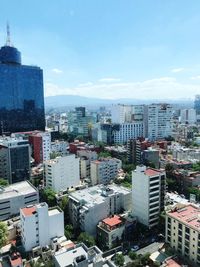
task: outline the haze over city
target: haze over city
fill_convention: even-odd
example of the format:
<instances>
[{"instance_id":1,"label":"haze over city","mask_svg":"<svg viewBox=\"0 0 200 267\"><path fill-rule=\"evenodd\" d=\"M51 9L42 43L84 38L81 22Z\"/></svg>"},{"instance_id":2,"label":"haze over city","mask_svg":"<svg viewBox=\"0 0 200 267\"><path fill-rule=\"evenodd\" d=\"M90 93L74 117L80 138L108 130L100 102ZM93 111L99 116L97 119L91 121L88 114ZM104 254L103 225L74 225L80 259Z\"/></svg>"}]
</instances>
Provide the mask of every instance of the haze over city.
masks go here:
<instances>
[{"instance_id":1,"label":"haze over city","mask_svg":"<svg viewBox=\"0 0 200 267\"><path fill-rule=\"evenodd\" d=\"M5 28L6 22L9 21L11 28L11 38L13 45L23 52L23 63L42 66L44 73L45 96L62 95L73 95L109 99L124 98L147 99L167 99L192 98L199 93L200 83L200 54L199 50L200 36L200 19L199 15L200 9L200 1L192 1L192 6L189 1L182 0L156 1L136 1L104 0L100 1L88 0L52 1L50 5L48 0L38 1L7 1L1 0L0 41L3 45L6 39Z\"/></svg>"}]
</instances>

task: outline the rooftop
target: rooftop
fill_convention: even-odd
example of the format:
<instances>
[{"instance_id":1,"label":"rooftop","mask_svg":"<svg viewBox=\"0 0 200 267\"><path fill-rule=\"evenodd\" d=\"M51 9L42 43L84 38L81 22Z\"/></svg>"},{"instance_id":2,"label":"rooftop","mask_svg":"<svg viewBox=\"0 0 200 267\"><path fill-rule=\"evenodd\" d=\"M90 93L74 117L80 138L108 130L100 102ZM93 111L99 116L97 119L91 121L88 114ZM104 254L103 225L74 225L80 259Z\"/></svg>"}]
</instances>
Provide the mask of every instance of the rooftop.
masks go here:
<instances>
[{"instance_id":1,"label":"rooftop","mask_svg":"<svg viewBox=\"0 0 200 267\"><path fill-rule=\"evenodd\" d=\"M28 206L26 207L21 209L21 211L24 215L25 216L29 216L33 215L34 212L36 212L36 207L34 206Z\"/></svg>"},{"instance_id":2,"label":"rooftop","mask_svg":"<svg viewBox=\"0 0 200 267\"><path fill-rule=\"evenodd\" d=\"M195 229L195 230L200 232L200 208L199 208L195 206L190 204L191 205L188 205L178 209L178 208L175 207L174 209L169 212L168 213L169 216L177 220L186 225Z\"/></svg>"},{"instance_id":3,"label":"rooftop","mask_svg":"<svg viewBox=\"0 0 200 267\"><path fill-rule=\"evenodd\" d=\"M147 168L144 173L148 176L155 176L160 175L161 172L159 170L155 170L150 168Z\"/></svg>"},{"instance_id":4,"label":"rooftop","mask_svg":"<svg viewBox=\"0 0 200 267\"><path fill-rule=\"evenodd\" d=\"M104 223L111 227L114 226L119 225L117 224L121 224L122 221L120 217L116 215L112 216L114 217L110 217L103 220Z\"/></svg>"},{"instance_id":5,"label":"rooftop","mask_svg":"<svg viewBox=\"0 0 200 267\"><path fill-rule=\"evenodd\" d=\"M121 186L118 186L114 184L107 186L106 187L102 185L98 185L80 190L71 193L68 195L76 201L82 202L86 207L92 207L96 205L97 204L103 203L108 195L113 195L121 193L122 194L128 194L132 191L131 190Z\"/></svg>"},{"instance_id":6,"label":"rooftop","mask_svg":"<svg viewBox=\"0 0 200 267\"><path fill-rule=\"evenodd\" d=\"M23 182L16 183L5 187L1 189L1 186L0 189L0 201L4 199L6 199L19 196L20 195L24 195L35 194L37 191L33 185L27 181L21 181Z\"/></svg>"}]
</instances>

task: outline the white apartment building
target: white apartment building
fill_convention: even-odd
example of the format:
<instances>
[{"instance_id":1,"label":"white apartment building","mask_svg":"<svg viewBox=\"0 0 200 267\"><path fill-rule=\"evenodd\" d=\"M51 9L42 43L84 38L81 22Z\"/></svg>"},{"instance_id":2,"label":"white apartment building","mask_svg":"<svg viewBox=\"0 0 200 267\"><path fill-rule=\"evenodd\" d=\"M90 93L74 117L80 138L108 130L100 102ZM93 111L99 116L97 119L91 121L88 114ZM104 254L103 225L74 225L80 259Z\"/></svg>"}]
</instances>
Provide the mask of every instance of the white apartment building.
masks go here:
<instances>
[{"instance_id":1,"label":"white apartment building","mask_svg":"<svg viewBox=\"0 0 200 267\"><path fill-rule=\"evenodd\" d=\"M43 247L50 245L52 239L56 237L62 237L64 234L64 217L63 212L60 208L56 207L48 210L48 205L45 203L41 203L36 205L30 205L24 208L20 209L21 233L22 243L25 251L31 251L34 247L38 246Z\"/></svg>"},{"instance_id":2,"label":"white apartment building","mask_svg":"<svg viewBox=\"0 0 200 267\"><path fill-rule=\"evenodd\" d=\"M118 144L122 144L127 143L128 140L131 139L136 139L139 137L144 137L144 123L143 121L139 121L137 122L132 122L128 123L128 122L120 124L119 127L119 131L115 131L113 132L114 138L114 143Z\"/></svg>"},{"instance_id":3,"label":"white apartment building","mask_svg":"<svg viewBox=\"0 0 200 267\"><path fill-rule=\"evenodd\" d=\"M162 139L171 135L172 133L172 106L168 104L152 104L148 106L148 135L147 137L151 140L157 140Z\"/></svg>"},{"instance_id":4,"label":"white apartment building","mask_svg":"<svg viewBox=\"0 0 200 267\"><path fill-rule=\"evenodd\" d=\"M56 158L48 161L44 163L45 173L45 181L46 187L52 188L55 192L57 192L68 189L72 187L77 187L80 183L79 158L76 158L74 154L70 154L65 156Z\"/></svg>"},{"instance_id":5,"label":"white apartment building","mask_svg":"<svg viewBox=\"0 0 200 267\"><path fill-rule=\"evenodd\" d=\"M180 113L180 122L184 124L195 124L197 121L196 110L194 109L182 109Z\"/></svg>"},{"instance_id":6,"label":"white apartment building","mask_svg":"<svg viewBox=\"0 0 200 267\"><path fill-rule=\"evenodd\" d=\"M133 215L136 216L139 222L149 227L150 228L158 224L159 216L160 212L164 209L164 204L165 188L166 176L165 171L158 170L145 167L147 166L137 166L136 169L132 173L132 187Z\"/></svg>"},{"instance_id":7,"label":"white apartment building","mask_svg":"<svg viewBox=\"0 0 200 267\"><path fill-rule=\"evenodd\" d=\"M49 132L41 132L40 134L42 137L43 154L43 162L50 159L51 147L51 133Z\"/></svg>"},{"instance_id":8,"label":"white apartment building","mask_svg":"<svg viewBox=\"0 0 200 267\"><path fill-rule=\"evenodd\" d=\"M111 111L111 117L112 123L116 123L121 124L127 122L129 123L135 121L143 121L144 119L144 105L129 105L120 104L116 105L113 105Z\"/></svg>"},{"instance_id":9,"label":"white apartment building","mask_svg":"<svg viewBox=\"0 0 200 267\"><path fill-rule=\"evenodd\" d=\"M106 186L100 185L91 187L81 190L73 192L69 194L69 205L70 219L74 227L75 228L79 228L84 231L92 235L96 235L96 227L99 222L100 221L108 217L113 214L113 215L125 211L131 210L132 205L131 198L131 190L123 187L112 184L113 185Z\"/></svg>"},{"instance_id":10,"label":"white apartment building","mask_svg":"<svg viewBox=\"0 0 200 267\"><path fill-rule=\"evenodd\" d=\"M136 139L139 137L144 137L145 133L145 127L144 123L145 119L145 110L143 105L125 105L120 104L116 105L113 105L111 111L111 117L112 123L116 123L119 124L119 130L113 132L114 138L114 143L121 144L126 143L130 138Z\"/></svg>"},{"instance_id":11,"label":"white apartment building","mask_svg":"<svg viewBox=\"0 0 200 267\"><path fill-rule=\"evenodd\" d=\"M39 196L38 192L34 186L27 181L23 181L23 182L16 183L3 188L4 187L0 187L0 221L5 220L11 217L11 216L18 215L20 211L19 210L24 207L31 204L35 204L39 202Z\"/></svg>"},{"instance_id":12,"label":"white apartment building","mask_svg":"<svg viewBox=\"0 0 200 267\"><path fill-rule=\"evenodd\" d=\"M67 148L68 150L69 146L68 142L56 140L57 141L51 142L51 152L57 152L55 153L59 152L63 154L66 154L67 152Z\"/></svg>"},{"instance_id":13,"label":"white apartment building","mask_svg":"<svg viewBox=\"0 0 200 267\"><path fill-rule=\"evenodd\" d=\"M115 179L117 175L119 169L121 169L122 164L121 160L114 158L102 158L102 159L91 161L91 181L92 185L101 184L108 184L110 181Z\"/></svg>"},{"instance_id":14,"label":"white apartment building","mask_svg":"<svg viewBox=\"0 0 200 267\"><path fill-rule=\"evenodd\" d=\"M105 258L103 258L102 251L96 246L95 246L88 248L85 244L81 243L76 245L72 246L74 245L72 243L71 248L67 249L64 249L57 251L53 257L55 265L55 267L116 267L116 265L109 260Z\"/></svg>"},{"instance_id":15,"label":"white apartment building","mask_svg":"<svg viewBox=\"0 0 200 267\"><path fill-rule=\"evenodd\" d=\"M174 207L173 210L166 212L166 242L170 244L170 246L180 254L187 259L191 260L191 266L200 266L200 211L199 207L194 206L190 204L186 206L181 205Z\"/></svg>"}]
</instances>

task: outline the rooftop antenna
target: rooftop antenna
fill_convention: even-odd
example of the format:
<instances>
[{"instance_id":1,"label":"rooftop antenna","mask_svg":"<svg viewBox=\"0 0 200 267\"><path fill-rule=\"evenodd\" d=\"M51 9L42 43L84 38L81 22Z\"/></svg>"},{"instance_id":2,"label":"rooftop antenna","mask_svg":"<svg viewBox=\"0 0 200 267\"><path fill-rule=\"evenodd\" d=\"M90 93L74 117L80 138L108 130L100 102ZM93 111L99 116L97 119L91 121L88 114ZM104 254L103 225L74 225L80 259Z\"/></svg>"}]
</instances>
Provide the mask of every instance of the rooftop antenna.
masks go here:
<instances>
[{"instance_id":1,"label":"rooftop antenna","mask_svg":"<svg viewBox=\"0 0 200 267\"><path fill-rule=\"evenodd\" d=\"M10 27L8 21L7 23L7 29L6 33L7 31L6 45L7 46L11 46L10 33Z\"/></svg>"}]
</instances>

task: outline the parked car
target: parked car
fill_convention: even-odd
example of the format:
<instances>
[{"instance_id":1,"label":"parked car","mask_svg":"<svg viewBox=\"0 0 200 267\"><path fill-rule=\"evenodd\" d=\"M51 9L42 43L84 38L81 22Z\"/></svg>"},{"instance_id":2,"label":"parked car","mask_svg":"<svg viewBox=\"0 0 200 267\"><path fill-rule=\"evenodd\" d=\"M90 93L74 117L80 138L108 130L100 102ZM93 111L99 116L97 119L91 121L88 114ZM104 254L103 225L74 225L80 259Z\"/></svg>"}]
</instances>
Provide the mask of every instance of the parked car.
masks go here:
<instances>
[{"instance_id":1,"label":"parked car","mask_svg":"<svg viewBox=\"0 0 200 267\"><path fill-rule=\"evenodd\" d=\"M135 246L131 247L131 251L135 252L135 251L139 250L139 246L137 245L133 245Z\"/></svg>"}]
</instances>

